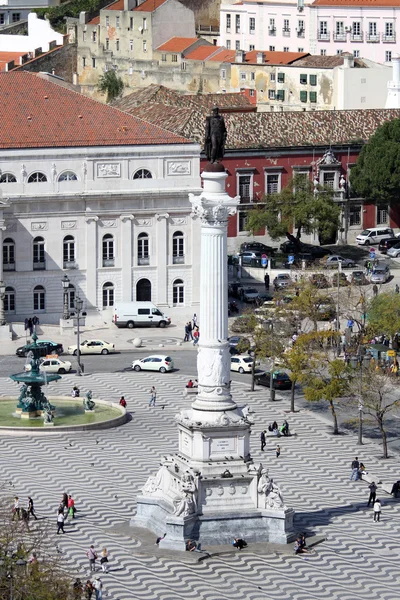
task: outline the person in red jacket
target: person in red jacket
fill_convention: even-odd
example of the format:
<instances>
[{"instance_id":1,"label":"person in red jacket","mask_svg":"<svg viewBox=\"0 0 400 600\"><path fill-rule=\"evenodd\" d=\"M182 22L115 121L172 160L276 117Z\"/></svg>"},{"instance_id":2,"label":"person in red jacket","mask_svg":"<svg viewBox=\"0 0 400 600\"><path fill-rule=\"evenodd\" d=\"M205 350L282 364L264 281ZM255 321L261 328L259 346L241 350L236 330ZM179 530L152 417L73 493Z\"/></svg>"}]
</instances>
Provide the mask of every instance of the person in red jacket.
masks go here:
<instances>
[{"instance_id":1,"label":"person in red jacket","mask_svg":"<svg viewBox=\"0 0 400 600\"><path fill-rule=\"evenodd\" d=\"M74 501L71 495L69 495L68 498L67 509L68 507L67 517L71 517L73 519L75 518L75 514L76 510Z\"/></svg>"},{"instance_id":2,"label":"person in red jacket","mask_svg":"<svg viewBox=\"0 0 400 600\"><path fill-rule=\"evenodd\" d=\"M124 396L122 396L119 402L119 403L122 407L126 408L127 404L125 399Z\"/></svg>"}]
</instances>

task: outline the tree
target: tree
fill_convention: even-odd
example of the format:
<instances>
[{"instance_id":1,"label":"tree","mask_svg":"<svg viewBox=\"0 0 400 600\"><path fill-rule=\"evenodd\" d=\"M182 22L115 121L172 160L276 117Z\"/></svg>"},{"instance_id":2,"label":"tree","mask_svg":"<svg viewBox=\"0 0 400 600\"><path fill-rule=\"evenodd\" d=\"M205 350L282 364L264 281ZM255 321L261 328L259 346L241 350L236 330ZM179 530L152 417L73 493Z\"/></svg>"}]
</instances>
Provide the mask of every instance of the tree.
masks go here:
<instances>
[{"instance_id":1,"label":"tree","mask_svg":"<svg viewBox=\"0 0 400 600\"><path fill-rule=\"evenodd\" d=\"M386 419L388 414L400 407L400 395L394 384L393 378L383 373L377 372L373 364L368 368L363 368L362 381L354 379L350 392L352 399L358 402L362 399L362 407L363 413L371 416L378 426L381 435L383 450L383 458L389 458L388 452L386 426Z\"/></svg>"},{"instance_id":2,"label":"tree","mask_svg":"<svg viewBox=\"0 0 400 600\"><path fill-rule=\"evenodd\" d=\"M375 335L385 335L392 338L400 331L400 295L394 292L384 292L371 299L367 307L367 313L368 329Z\"/></svg>"},{"instance_id":3,"label":"tree","mask_svg":"<svg viewBox=\"0 0 400 600\"><path fill-rule=\"evenodd\" d=\"M284 352L281 357L282 365L289 370L292 383L291 392L291 398L290 411L295 413L295 387L297 382L301 379L309 364L309 356L303 347L301 340L302 335L297 338L296 344Z\"/></svg>"},{"instance_id":4,"label":"tree","mask_svg":"<svg viewBox=\"0 0 400 600\"><path fill-rule=\"evenodd\" d=\"M317 232L322 243L325 239L329 239L339 226L340 207L333 201L333 193L331 189L319 185L315 191L314 184L307 178L297 174L281 192L265 196L264 200L265 205L248 213L248 230L254 234L262 228L267 227L270 237L275 240L284 236L298 244L302 233L310 234ZM296 235L290 233L296 228Z\"/></svg>"},{"instance_id":5,"label":"tree","mask_svg":"<svg viewBox=\"0 0 400 600\"><path fill-rule=\"evenodd\" d=\"M333 432L336 436L339 432L335 401L346 396L348 392L351 381L354 374L351 368L344 363L344 361L337 358L332 358L332 351L330 346L333 338L336 334L332 332L321 331L307 334L300 336L296 342L309 357L309 363L305 371L300 375L299 380L302 383L305 399L312 402L320 401L324 401L328 402L331 412L333 420Z\"/></svg>"},{"instance_id":6,"label":"tree","mask_svg":"<svg viewBox=\"0 0 400 600\"><path fill-rule=\"evenodd\" d=\"M106 72L99 78L98 87L99 92L107 95L106 102L108 103L120 96L122 93L124 88L124 84L121 78L117 76L115 70L111 70Z\"/></svg>"},{"instance_id":7,"label":"tree","mask_svg":"<svg viewBox=\"0 0 400 600\"><path fill-rule=\"evenodd\" d=\"M394 201L398 202L400 195L400 119L392 119L379 127L366 145L362 149L355 166L351 170L350 180L353 193L369 200L388 203Z\"/></svg>"}]
</instances>

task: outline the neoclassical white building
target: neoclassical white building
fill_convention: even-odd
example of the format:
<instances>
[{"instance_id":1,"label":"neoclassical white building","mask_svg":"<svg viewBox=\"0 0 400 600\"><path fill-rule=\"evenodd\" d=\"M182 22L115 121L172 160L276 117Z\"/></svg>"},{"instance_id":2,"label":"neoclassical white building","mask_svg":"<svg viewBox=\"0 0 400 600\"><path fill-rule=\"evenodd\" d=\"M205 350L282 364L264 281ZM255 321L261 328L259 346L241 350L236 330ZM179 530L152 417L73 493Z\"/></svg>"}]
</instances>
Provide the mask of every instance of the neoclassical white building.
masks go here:
<instances>
[{"instance_id":1,"label":"neoclassical white building","mask_svg":"<svg viewBox=\"0 0 400 600\"><path fill-rule=\"evenodd\" d=\"M7 320L16 322L35 314L46 323L57 323L63 311L62 277L67 274L71 282L68 297L71 308L76 292L84 299L89 318L105 310L108 317L116 301L151 300L161 308L198 306L199 284L194 274L199 270L200 227L198 221L192 218L188 194L200 190L199 145L28 72L0 73L1 107L0 165L1 175L0 233L3 252L0 275L6 286L4 305Z\"/></svg>"}]
</instances>

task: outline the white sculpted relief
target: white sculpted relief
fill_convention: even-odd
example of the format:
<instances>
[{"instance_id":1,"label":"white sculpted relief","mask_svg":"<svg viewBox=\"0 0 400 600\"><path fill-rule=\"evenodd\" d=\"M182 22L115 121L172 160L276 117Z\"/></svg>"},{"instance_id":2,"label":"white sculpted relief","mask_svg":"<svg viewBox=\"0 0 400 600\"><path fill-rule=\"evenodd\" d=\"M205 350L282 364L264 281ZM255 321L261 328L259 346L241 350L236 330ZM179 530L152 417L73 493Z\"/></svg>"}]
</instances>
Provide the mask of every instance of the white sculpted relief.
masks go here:
<instances>
[{"instance_id":1,"label":"white sculpted relief","mask_svg":"<svg viewBox=\"0 0 400 600\"><path fill-rule=\"evenodd\" d=\"M195 479L191 473L188 471L183 475L180 487L180 497L174 501L175 508L174 513L175 516L188 516L195 513L197 510L197 485Z\"/></svg>"},{"instance_id":2,"label":"white sculpted relief","mask_svg":"<svg viewBox=\"0 0 400 600\"><path fill-rule=\"evenodd\" d=\"M120 177L121 173L121 167L120 163L101 163L97 165L97 175L99 178L103 178Z\"/></svg>"},{"instance_id":3,"label":"white sculpted relief","mask_svg":"<svg viewBox=\"0 0 400 600\"><path fill-rule=\"evenodd\" d=\"M76 228L77 221L62 221L61 224L61 229L68 230Z\"/></svg>"},{"instance_id":4,"label":"white sculpted relief","mask_svg":"<svg viewBox=\"0 0 400 600\"><path fill-rule=\"evenodd\" d=\"M223 348L215 349L200 347L198 353L197 363L198 373L201 373L200 385L209 386L229 385L230 379L230 355L228 350Z\"/></svg>"},{"instance_id":5,"label":"white sculpted relief","mask_svg":"<svg viewBox=\"0 0 400 600\"><path fill-rule=\"evenodd\" d=\"M169 175L189 175L190 173L190 162L186 161L175 161L171 162L168 162L167 173Z\"/></svg>"},{"instance_id":6,"label":"white sculpted relief","mask_svg":"<svg viewBox=\"0 0 400 600\"><path fill-rule=\"evenodd\" d=\"M162 465L158 471L155 476L150 476L147 481L142 490L142 494L149 496L161 496L165 495L169 488L171 484L171 476L169 471L166 465Z\"/></svg>"},{"instance_id":7,"label":"white sculpted relief","mask_svg":"<svg viewBox=\"0 0 400 600\"><path fill-rule=\"evenodd\" d=\"M111 228L117 226L116 221L115 219L110 219L108 220L102 219L101 223L103 227Z\"/></svg>"},{"instance_id":8,"label":"white sculpted relief","mask_svg":"<svg viewBox=\"0 0 400 600\"><path fill-rule=\"evenodd\" d=\"M152 219L137 219L137 224L140 226L151 226L152 224Z\"/></svg>"},{"instance_id":9,"label":"white sculpted relief","mask_svg":"<svg viewBox=\"0 0 400 600\"><path fill-rule=\"evenodd\" d=\"M258 472L258 477L259 477L257 489L258 493L263 495L265 498L265 508L269 508L275 510L285 510L286 508L279 486L268 476L268 471L262 467L261 463Z\"/></svg>"},{"instance_id":10,"label":"white sculpted relief","mask_svg":"<svg viewBox=\"0 0 400 600\"><path fill-rule=\"evenodd\" d=\"M36 231L47 230L47 222L34 222L32 223L31 224L31 229L32 231Z\"/></svg>"},{"instance_id":11,"label":"white sculpted relief","mask_svg":"<svg viewBox=\"0 0 400 600\"><path fill-rule=\"evenodd\" d=\"M171 223L174 225L185 225L187 222L186 217L172 217L171 219Z\"/></svg>"}]
</instances>

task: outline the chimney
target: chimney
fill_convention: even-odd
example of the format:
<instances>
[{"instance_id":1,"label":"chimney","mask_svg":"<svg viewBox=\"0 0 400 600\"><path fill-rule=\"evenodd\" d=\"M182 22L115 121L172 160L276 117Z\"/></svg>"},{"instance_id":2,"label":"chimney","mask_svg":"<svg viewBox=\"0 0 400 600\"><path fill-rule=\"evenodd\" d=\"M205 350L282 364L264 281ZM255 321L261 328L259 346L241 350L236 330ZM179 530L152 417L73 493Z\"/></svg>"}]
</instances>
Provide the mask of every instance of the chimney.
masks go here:
<instances>
[{"instance_id":1,"label":"chimney","mask_svg":"<svg viewBox=\"0 0 400 600\"><path fill-rule=\"evenodd\" d=\"M89 13L85 11L81 11L79 14L79 24L81 25L85 25L89 20Z\"/></svg>"},{"instance_id":2,"label":"chimney","mask_svg":"<svg viewBox=\"0 0 400 600\"><path fill-rule=\"evenodd\" d=\"M392 54L392 80L389 81L387 85L388 89L388 94L385 107L387 109L400 108L400 55L396 53L397 54Z\"/></svg>"},{"instance_id":3,"label":"chimney","mask_svg":"<svg viewBox=\"0 0 400 600\"><path fill-rule=\"evenodd\" d=\"M263 64L265 61L265 56L264 52L257 52L256 58L257 64Z\"/></svg>"},{"instance_id":4,"label":"chimney","mask_svg":"<svg viewBox=\"0 0 400 600\"><path fill-rule=\"evenodd\" d=\"M74 72L73 74L72 81L73 85L77 86L78 85L79 85L78 73Z\"/></svg>"},{"instance_id":5,"label":"chimney","mask_svg":"<svg viewBox=\"0 0 400 600\"><path fill-rule=\"evenodd\" d=\"M354 55L348 52L343 52L342 55L344 62L343 61L343 66L345 69L354 68Z\"/></svg>"},{"instance_id":6,"label":"chimney","mask_svg":"<svg viewBox=\"0 0 400 600\"><path fill-rule=\"evenodd\" d=\"M237 50L236 53L235 58L235 62L238 63L244 63L246 54L245 51L241 50Z\"/></svg>"},{"instance_id":7,"label":"chimney","mask_svg":"<svg viewBox=\"0 0 400 600\"><path fill-rule=\"evenodd\" d=\"M130 11L136 8L139 4L138 0L124 0L124 11Z\"/></svg>"}]
</instances>

